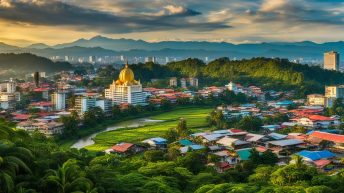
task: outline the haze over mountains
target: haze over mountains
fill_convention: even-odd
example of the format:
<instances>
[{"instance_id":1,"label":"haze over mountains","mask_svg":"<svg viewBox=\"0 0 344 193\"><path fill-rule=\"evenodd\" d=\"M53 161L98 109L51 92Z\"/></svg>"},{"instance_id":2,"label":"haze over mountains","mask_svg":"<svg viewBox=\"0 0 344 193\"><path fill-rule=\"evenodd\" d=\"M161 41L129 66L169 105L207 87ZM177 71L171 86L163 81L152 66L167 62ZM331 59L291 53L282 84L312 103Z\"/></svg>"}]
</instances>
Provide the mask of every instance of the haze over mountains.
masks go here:
<instances>
[{"instance_id":1,"label":"haze over mountains","mask_svg":"<svg viewBox=\"0 0 344 193\"><path fill-rule=\"evenodd\" d=\"M297 42L275 42L267 43L245 44L233 44L225 42L217 42L177 41L147 42L142 40L122 39L113 39L101 36L96 36L90 39L80 39L73 42L50 46L40 43L31 45L27 47L18 47L0 43L0 52L3 53L30 53L45 57L60 56L77 56L81 57L94 56L108 56L119 55L143 57L147 56L164 57L195 57L202 58L207 57L211 58L226 57L234 58L271 57L276 57L294 59L300 58L321 60L325 51L335 50L344 54L344 41L335 42L317 43L309 41Z\"/></svg>"}]
</instances>

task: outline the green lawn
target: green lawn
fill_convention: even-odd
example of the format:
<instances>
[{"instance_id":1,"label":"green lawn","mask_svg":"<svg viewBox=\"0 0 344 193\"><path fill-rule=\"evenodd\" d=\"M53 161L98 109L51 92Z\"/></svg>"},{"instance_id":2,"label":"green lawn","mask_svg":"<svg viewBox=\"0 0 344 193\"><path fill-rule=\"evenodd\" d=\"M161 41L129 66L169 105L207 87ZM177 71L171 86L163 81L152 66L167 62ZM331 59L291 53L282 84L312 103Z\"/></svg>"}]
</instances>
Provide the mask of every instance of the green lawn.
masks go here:
<instances>
[{"instance_id":1,"label":"green lawn","mask_svg":"<svg viewBox=\"0 0 344 193\"><path fill-rule=\"evenodd\" d=\"M98 134L95 138L95 144L85 148L91 151L99 151L104 150L120 142L139 142L152 137L158 137L163 135L166 130L176 127L178 120L182 117L187 120L187 124L189 128L195 131L207 128L206 118L212 109L208 107L188 107L184 108L179 108L170 112L162 113L159 115L149 117L155 120L163 120L163 122L154 123L142 127L134 128L125 128L114 131L106 132Z\"/></svg>"}]
</instances>

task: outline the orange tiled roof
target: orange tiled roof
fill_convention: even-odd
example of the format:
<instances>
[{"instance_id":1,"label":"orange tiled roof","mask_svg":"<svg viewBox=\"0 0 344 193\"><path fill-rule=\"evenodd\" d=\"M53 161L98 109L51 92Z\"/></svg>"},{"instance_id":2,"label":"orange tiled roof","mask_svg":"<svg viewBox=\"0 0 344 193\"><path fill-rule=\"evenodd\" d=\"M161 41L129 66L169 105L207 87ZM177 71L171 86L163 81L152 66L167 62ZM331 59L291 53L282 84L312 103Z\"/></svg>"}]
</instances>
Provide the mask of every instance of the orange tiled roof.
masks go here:
<instances>
[{"instance_id":1,"label":"orange tiled roof","mask_svg":"<svg viewBox=\"0 0 344 193\"><path fill-rule=\"evenodd\" d=\"M112 148L114 151L123 153L129 150L134 144L130 143L120 143L122 144L118 144L112 147Z\"/></svg>"},{"instance_id":2,"label":"orange tiled roof","mask_svg":"<svg viewBox=\"0 0 344 193\"><path fill-rule=\"evenodd\" d=\"M344 143L344 135L341 135L329 133L317 131L313 131L315 132L311 133L309 137L312 138L317 138L329 141L332 141L338 143Z\"/></svg>"}]
</instances>

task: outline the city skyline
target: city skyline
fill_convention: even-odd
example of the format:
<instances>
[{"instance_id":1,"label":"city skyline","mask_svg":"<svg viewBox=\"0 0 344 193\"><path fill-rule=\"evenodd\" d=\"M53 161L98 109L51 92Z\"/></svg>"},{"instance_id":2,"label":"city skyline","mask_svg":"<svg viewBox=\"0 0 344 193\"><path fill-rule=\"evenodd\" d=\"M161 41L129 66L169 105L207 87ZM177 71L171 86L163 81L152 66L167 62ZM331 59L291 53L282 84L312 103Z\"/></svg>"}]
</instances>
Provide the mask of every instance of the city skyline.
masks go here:
<instances>
[{"instance_id":1,"label":"city skyline","mask_svg":"<svg viewBox=\"0 0 344 193\"><path fill-rule=\"evenodd\" d=\"M308 40L317 42L338 41L344 39L343 31L344 1L340 0L327 1L323 0L265 0L253 1L243 0L217 1L210 4L203 0L198 1L192 0L182 1L156 0L152 1L144 0L135 1L131 0L118 0L113 2L104 0L96 1L82 0L66 0L62 1L56 0L51 1L43 0L1 0L0 5L0 42L20 46L24 46L36 43L45 43L51 45L68 42L82 38L89 38L99 35L115 38L121 38L140 39L151 42L171 40L184 41L206 41L217 42L222 41L234 43L249 43L283 41L301 41Z\"/></svg>"}]
</instances>

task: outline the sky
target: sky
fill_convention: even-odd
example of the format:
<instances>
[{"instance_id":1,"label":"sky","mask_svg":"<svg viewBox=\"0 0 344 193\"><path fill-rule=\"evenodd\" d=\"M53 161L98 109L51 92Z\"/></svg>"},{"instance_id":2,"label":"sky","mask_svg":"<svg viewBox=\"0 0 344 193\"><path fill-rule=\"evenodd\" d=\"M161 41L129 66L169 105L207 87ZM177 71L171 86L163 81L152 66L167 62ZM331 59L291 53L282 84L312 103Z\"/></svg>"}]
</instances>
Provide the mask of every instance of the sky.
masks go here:
<instances>
[{"instance_id":1,"label":"sky","mask_svg":"<svg viewBox=\"0 0 344 193\"><path fill-rule=\"evenodd\" d=\"M73 41L82 38L91 38L98 35L114 38L123 38L140 39L151 42L162 41L203 41L241 43L274 42L279 41L303 41L308 40L318 42L339 41L344 40L344 0L204 0L0 0L0 42L21 46L25 46L34 43L43 43L51 45Z\"/></svg>"}]
</instances>

